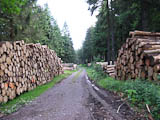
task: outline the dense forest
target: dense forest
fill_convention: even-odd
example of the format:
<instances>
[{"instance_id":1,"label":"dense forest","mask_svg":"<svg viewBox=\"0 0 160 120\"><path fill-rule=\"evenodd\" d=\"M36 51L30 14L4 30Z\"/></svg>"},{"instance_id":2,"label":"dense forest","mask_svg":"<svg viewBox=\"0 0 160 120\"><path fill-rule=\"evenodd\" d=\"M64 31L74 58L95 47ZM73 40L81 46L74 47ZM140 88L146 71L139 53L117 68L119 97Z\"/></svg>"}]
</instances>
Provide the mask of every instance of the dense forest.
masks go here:
<instances>
[{"instance_id":1,"label":"dense forest","mask_svg":"<svg viewBox=\"0 0 160 120\"><path fill-rule=\"evenodd\" d=\"M48 45L50 49L52 49L56 51L57 55L61 58L62 58L63 62L75 62L75 52L73 46L72 40L69 31L69 29L66 22L64 25L62 32L60 29L56 21L51 14L47 5L43 8L38 5L37 4L37 0L0 0L0 42L5 41L16 41L23 40L27 43L40 43L43 45Z\"/></svg>"},{"instance_id":2,"label":"dense forest","mask_svg":"<svg viewBox=\"0 0 160 120\"><path fill-rule=\"evenodd\" d=\"M85 63L95 61L106 61L115 60L119 49L125 41L126 39L129 35L129 31L139 30L155 32L160 32L160 1L158 0L86 0L89 5L89 9L91 12L91 14L94 14L94 11L98 9L99 13L97 16L97 20L98 19L95 26L91 26L87 31L85 40L81 49L77 51L80 63Z\"/></svg>"},{"instance_id":3,"label":"dense forest","mask_svg":"<svg viewBox=\"0 0 160 120\"><path fill-rule=\"evenodd\" d=\"M156 0L87 0L90 11L93 15L95 10L98 10L97 21L95 26L91 26L87 31L85 40L83 44L83 47L75 53L73 46L72 39L70 35L69 30L67 23L64 23L64 27L61 31L56 21L51 14L49 9L46 4L43 8L37 5L37 0L4 0L0 0L0 41L10 41L23 40L27 43L40 43L43 45L48 45L50 49L54 49L59 57L65 62L76 62L76 53L78 54L79 63L85 63L95 61L106 61L115 60L119 49L125 41L128 36L129 31L140 30L155 32L160 32L160 1Z\"/></svg>"}]
</instances>

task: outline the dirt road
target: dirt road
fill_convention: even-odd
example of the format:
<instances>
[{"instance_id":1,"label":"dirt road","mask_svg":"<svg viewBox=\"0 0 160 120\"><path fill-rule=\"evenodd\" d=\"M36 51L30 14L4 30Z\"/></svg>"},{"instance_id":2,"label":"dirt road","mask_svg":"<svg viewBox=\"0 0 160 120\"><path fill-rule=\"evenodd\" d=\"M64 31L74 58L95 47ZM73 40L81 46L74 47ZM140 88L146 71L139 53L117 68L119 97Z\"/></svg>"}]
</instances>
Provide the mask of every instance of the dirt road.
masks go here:
<instances>
[{"instance_id":1,"label":"dirt road","mask_svg":"<svg viewBox=\"0 0 160 120\"><path fill-rule=\"evenodd\" d=\"M72 75L65 79L60 83L56 85L52 88L47 91L36 99L30 104L23 107L19 110L11 115L6 116L1 120L127 120L126 117L116 113L115 108L114 110L111 104L113 103L106 103L105 100L100 98L93 88L95 87L89 80L85 71L86 70L81 70L79 71L72 74ZM110 100L114 103L116 103L112 97L107 95L107 98L104 98ZM127 119L131 120L131 118Z\"/></svg>"},{"instance_id":2,"label":"dirt road","mask_svg":"<svg viewBox=\"0 0 160 120\"><path fill-rule=\"evenodd\" d=\"M66 79L61 82L54 87L50 89L39 97L29 105L27 105L16 112L2 119L5 120L91 120L90 113L87 107L86 106L89 94L87 89L85 87L85 81L81 80L84 79L84 71L78 71L70 76Z\"/></svg>"}]
</instances>

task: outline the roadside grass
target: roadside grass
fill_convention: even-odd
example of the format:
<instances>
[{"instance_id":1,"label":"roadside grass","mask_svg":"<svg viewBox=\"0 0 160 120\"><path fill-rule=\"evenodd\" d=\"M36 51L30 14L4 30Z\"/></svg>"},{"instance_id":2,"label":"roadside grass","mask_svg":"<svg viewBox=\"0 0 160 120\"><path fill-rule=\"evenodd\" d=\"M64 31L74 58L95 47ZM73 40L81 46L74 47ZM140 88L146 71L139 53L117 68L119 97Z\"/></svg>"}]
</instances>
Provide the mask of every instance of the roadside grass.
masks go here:
<instances>
[{"instance_id":1,"label":"roadside grass","mask_svg":"<svg viewBox=\"0 0 160 120\"><path fill-rule=\"evenodd\" d=\"M50 82L43 85L39 86L32 90L28 92L26 92L22 94L19 96L18 96L14 99L5 103L0 104L0 112L5 114L9 114L16 111L21 107L26 104L28 104L34 100L36 98L46 91L50 88L51 88L57 83L64 79L70 75L74 72L78 71L76 70L72 71L64 71L64 74L57 76L51 81Z\"/></svg>"},{"instance_id":2,"label":"roadside grass","mask_svg":"<svg viewBox=\"0 0 160 120\"><path fill-rule=\"evenodd\" d=\"M83 71L82 68L79 72L78 71L74 77L73 76L72 82L75 83L77 78L78 78L82 71Z\"/></svg>"},{"instance_id":3,"label":"roadside grass","mask_svg":"<svg viewBox=\"0 0 160 120\"><path fill-rule=\"evenodd\" d=\"M144 111L143 112L146 116L148 115L148 111L146 105L150 107L149 108L151 112L151 114L155 120L160 120L160 86L157 85L152 82L145 80L139 80L141 79L123 81L117 80L114 79L105 75L102 70L100 70L101 68L97 66L91 67L85 67L87 71L89 78L94 81L99 86L107 90L118 93L120 95L129 102L132 107L137 107L140 112Z\"/></svg>"}]
</instances>

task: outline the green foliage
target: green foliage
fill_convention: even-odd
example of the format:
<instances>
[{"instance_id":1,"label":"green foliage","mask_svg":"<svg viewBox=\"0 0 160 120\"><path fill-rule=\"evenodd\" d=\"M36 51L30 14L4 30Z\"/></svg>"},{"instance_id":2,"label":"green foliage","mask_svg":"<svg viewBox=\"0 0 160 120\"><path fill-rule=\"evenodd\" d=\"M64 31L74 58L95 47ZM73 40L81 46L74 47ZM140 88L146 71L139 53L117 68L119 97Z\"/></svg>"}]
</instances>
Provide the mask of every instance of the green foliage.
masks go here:
<instances>
[{"instance_id":1,"label":"green foliage","mask_svg":"<svg viewBox=\"0 0 160 120\"><path fill-rule=\"evenodd\" d=\"M95 27L91 27L88 30L86 34L86 38L80 51L81 51L80 61L81 63L85 63L89 62L96 61L97 56L101 56L99 58L106 61L109 59L107 55L108 53L111 58L111 60L115 60L114 59L118 53L118 51L123 44L126 40L127 37L129 37L129 31L140 30L158 32L160 32L160 1L155 0L86 0L89 5L89 10L90 10L92 14L96 9L100 12L97 16L97 21ZM107 1L109 2L109 10L107 7ZM91 30L90 29L92 28L92 34L89 34ZM109 15L109 19L107 19L108 17Z\"/></svg>"},{"instance_id":2,"label":"green foliage","mask_svg":"<svg viewBox=\"0 0 160 120\"><path fill-rule=\"evenodd\" d=\"M99 32L100 28L97 26L95 27L90 27L87 31L85 41L84 41L82 49L81 48L78 52L79 60L81 63L89 63L95 61L93 62L100 60L100 61L102 60L103 61L104 59L106 48L105 49L106 41L103 39L105 35L106 34L102 33Z\"/></svg>"},{"instance_id":3,"label":"green foliage","mask_svg":"<svg viewBox=\"0 0 160 120\"><path fill-rule=\"evenodd\" d=\"M97 56L95 57L94 55L94 62L104 62L104 60L99 57L101 56Z\"/></svg>"},{"instance_id":4,"label":"green foliage","mask_svg":"<svg viewBox=\"0 0 160 120\"><path fill-rule=\"evenodd\" d=\"M69 63L70 62L74 63L75 61L76 54L74 50L72 40L70 36L69 28L66 22L65 22L63 27L62 34L62 38L63 44L62 42L64 49L63 50L63 54L60 55L60 56L64 62Z\"/></svg>"},{"instance_id":5,"label":"green foliage","mask_svg":"<svg viewBox=\"0 0 160 120\"><path fill-rule=\"evenodd\" d=\"M135 103L137 101L136 97L137 93L136 90L131 89L127 89L129 90L126 90L126 94L128 95L128 100L129 100L133 103Z\"/></svg>"},{"instance_id":6,"label":"green foliage","mask_svg":"<svg viewBox=\"0 0 160 120\"><path fill-rule=\"evenodd\" d=\"M1 112L8 114L16 111L22 106L25 104L27 104L33 100L37 97L44 93L46 91L50 88L52 88L55 84L59 82L63 79L70 75L74 72L76 71L65 71L64 74L60 75L61 76L56 76L51 82L47 83L44 85L39 86L34 89L31 91L24 93L23 94L8 102L3 104L1 104L0 109Z\"/></svg>"},{"instance_id":7,"label":"green foliage","mask_svg":"<svg viewBox=\"0 0 160 120\"><path fill-rule=\"evenodd\" d=\"M58 56L65 62L75 62L75 52L74 50L72 41L69 34L70 34L68 28L67 24L65 22L65 29L67 33L63 34L58 26L56 21L50 14L50 12L47 3L43 8L37 5L35 1L37 0L2 0L2 4L0 4L1 8L0 9L0 42L3 41L10 41L23 40L28 43L39 43L43 45L48 45L50 49L51 49L55 50Z\"/></svg>"},{"instance_id":8,"label":"green foliage","mask_svg":"<svg viewBox=\"0 0 160 120\"><path fill-rule=\"evenodd\" d=\"M22 6L23 6L29 1L27 0L0 0L1 5L0 3L1 12L3 13L12 14L20 14L21 10L22 10Z\"/></svg>"},{"instance_id":9,"label":"green foliage","mask_svg":"<svg viewBox=\"0 0 160 120\"><path fill-rule=\"evenodd\" d=\"M88 74L91 79L96 81L96 84L108 90L113 91L120 93L123 93L124 95L123 97L127 98L128 102L132 103L130 104L137 107L140 109L144 109L146 112L146 103L150 108L151 112L155 120L156 118L156 120L160 119L160 112L159 114L160 108L160 87L150 82L146 81L138 80L139 79L132 81L133 80L122 81L116 80L110 77L105 77L107 76L100 77L101 76L99 72L96 71L94 67L89 67L91 68L86 68ZM95 76L100 76L98 77L100 78L96 78Z\"/></svg>"},{"instance_id":10,"label":"green foliage","mask_svg":"<svg viewBox=\"0 0 160 120\"><path fill-rule=\"evenodd\" d=\"M160 75L159 76L158 74L157 79L160 80Z\"/></svg>"},{"instance_id":11,"label":"green foliage","mask_svg":"<svg viewBox=\"0 0 160 120\"><path fill-rule=\"evenodd\" d=\"M86 69L90 71L89 73L89 77L94 80L97 81L100 79L102 79L106 77L106 75L103 71L102 67L101 66L96 64L92 64L91 68L90 66L89 69ZM86 68L87 68L87 67L86 66Z\"/></svg>"},{"instance_id":12,"label":"green foliage","mask_svg":"<svg viewBox=\"0 0 160 120\"><path fill-rule=\"evenodd\" d=\"M80 64L84 64L85 62L85 60L83 54L84 54L83 49L80 49L76 51L77 59L77 63Z\"/></svg>"}]
</instances>

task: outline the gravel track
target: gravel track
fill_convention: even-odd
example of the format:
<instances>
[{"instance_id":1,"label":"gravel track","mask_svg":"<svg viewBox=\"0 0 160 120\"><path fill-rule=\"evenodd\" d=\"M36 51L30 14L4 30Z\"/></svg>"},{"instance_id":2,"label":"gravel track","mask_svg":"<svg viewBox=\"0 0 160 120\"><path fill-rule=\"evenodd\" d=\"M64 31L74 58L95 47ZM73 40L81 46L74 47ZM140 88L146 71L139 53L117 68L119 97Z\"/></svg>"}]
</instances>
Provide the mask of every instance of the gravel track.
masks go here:
<instances>
[{"instance_id":1,"label":"gravel track","mask_svg":"<svg viewBox=\"0 0 160 120\"><path fill-rule=\"evenodd\" d=\"M87 89L84 87L85 85L84 81L82 80L84 76L84 71L79 71L75 73L74 73L66 79L65 79L60 83L56 85L52 88L47 91L35 100L30 104L25 106L16 112L1 119L4 120L91 120L90 113L87 107L86 106L88 99L89 94Z\"/></svg>"},{"instance_id":2,"label":"gravel track","mask_svg":"<svg viewBox=\"0 0 160 120\"><path fill-rule=\"evenodd\" d=\"M20 109L16 112L7 116L0 118L0 120L139 120L137 119L132 119L134 115L135 114L128 116L130 117L126 117L126 114L116 113L117 108L117 104L119 106L114 98L112 94L106 93L105 97L100 97L99 93L98 93L93 89L94 87L89 80L85 71L86 70L78 70L80 71L74 73L70 76L62 81L58 84L51 88L32 102L30 104L26 105ZM126 111L130 110L126 107L125 111ZM102 92L100 89L97 91Z\"/></svg>"}]
</instances>

